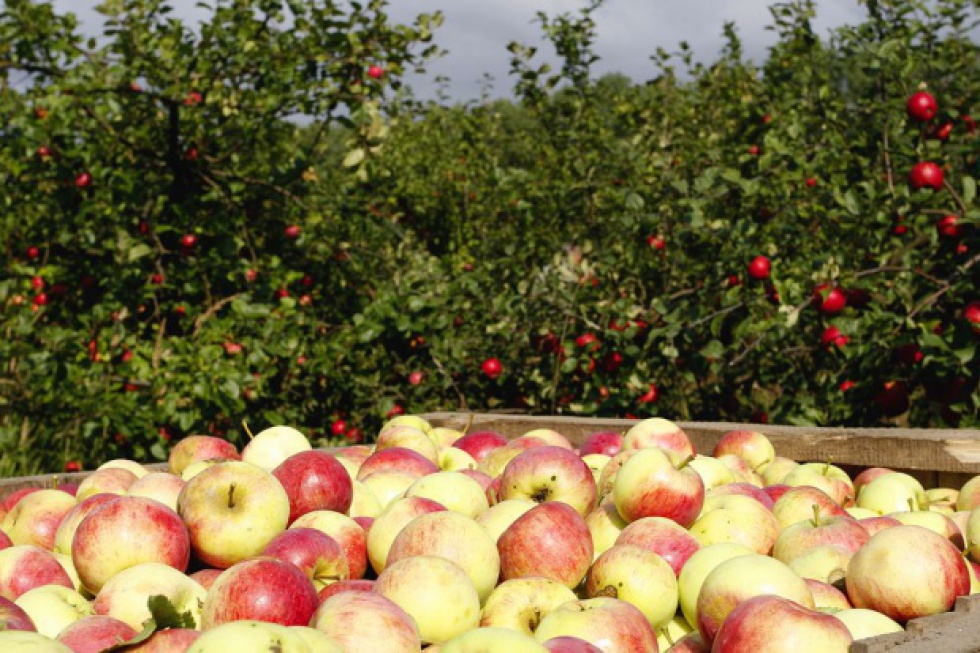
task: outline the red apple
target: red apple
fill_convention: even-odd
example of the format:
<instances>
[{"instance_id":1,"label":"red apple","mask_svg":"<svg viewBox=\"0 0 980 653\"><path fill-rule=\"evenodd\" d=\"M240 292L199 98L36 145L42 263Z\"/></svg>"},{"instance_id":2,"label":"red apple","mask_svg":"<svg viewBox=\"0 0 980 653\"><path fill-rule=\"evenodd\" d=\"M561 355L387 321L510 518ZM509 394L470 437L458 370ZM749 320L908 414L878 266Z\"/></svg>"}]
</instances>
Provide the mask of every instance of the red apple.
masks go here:
<instances>
[{"instance_id":1,"label":"red apple","mask_svg":"<svg viewBox=\"0 0 980 653\"><path fill-rule=\"evenodd\" d=\"M172 628L155 632L150 638L139 644L126 648L127 653L185 653L196 640L202 635L199 631L183 628Z\"/></svg>"},{"instance_id":2,"label":"red apple","mask_svg":"<svg viewBox=\"0 0 980 653\"><path fill-rule=\"evenodd\" d=\"M300 236L301 232L301 227L297 225L290 225L285 228L284 232L286 237L290 239L296 239Z\"/></svg>"},{"instance_id":3,"label":"red apple","mask_svg":"<svg viewBox=\"0 0 980 653\"><path fill-rule=\"evenodd\" d=\"M295 565L312 581L316 590L332 583L349 578L349 569L346 557L340 545L333 538L318 530L310 528L297 528L284 531L270 541L263 550L261 555L271 557Z\"/></svg>"},{"instance_id":4,"label":"red apple","mask_svg":"<svg viewBox=\"0 0 980 653\"><path fill-rule=\"evenodd\" d=\"M280 624L285 626L308 625L318 605L316 590L310 578L295 565L277 559L260 557L239 562L225 570L216 580L208 591L202 610L202 629L207 629L221 624L239 620L254 620Z\"/></svg>"},{"instance_id":5,"label":"red apple","mask_svg":"<svg viewBox=\"0 0 980 653\"><path fill-rule=\"evenodd\" d=\"M25 592L44 585L60 585L70 589L75 589L71 578L52 553L39 547L28 545L20 545L0 550L0 596L14 601Z\"/></svg>"},{"instance_id":6,"label":"red apple","mask_svg":"<svg viewBox=\"0 0 980 653\"><path fill-rule=\"evenodd\" d=\"M737 456L747 463L751 470L760 473L776 458L772 442L763 434L757 431L749 430L734 430L725 433L716 444L712 454L715 457L730 454Z\"/></svg>"},{"instance_id":7,"label":"red apple","mask_svg":"<svg viewBox=\"0 0 980 653\"><path fill-rule=\"evenodd\" d=\"M612 431L600 431L588 435L579 448L579 454L583 456L591 454L601 454L609 456L614 456L621 450L623 442L623 436L621 433Z\"/></svg>"},{"instance_id":8,"label":"red apple","mask_svg":"<svg viewBox=\"0 0 980 653\"><path fill-rule=\"evenodd\" d=\"M898 520L887 516L879 516L875 517L866 517L858 520L859 524L868 532L869 536L873 536L880 531L889 528L901 525Z\"/></svg>"},{"instance_id":9,"label":"red apple","mask_svg":"<svg viewBox=\"0 0 980 653\"><path fill-rule=\"evenodd\" d=\"M181 245L186 249L190 249L196 246L198 241L198 237L194 234L185 234L181 239Z\"/></svg>"},{"instance_id":10,"label":"red apple","mask_svg":"<svg viewBox=\"0 0 980 653\"><path fill-rule=\"evenodd\" d=\"M703 481L694 468L685 465L678 470L665 453L658 448L646 448L638 451L625 462L619 470L613 485L613 495L617 509L626 521L631 522L643 517L657 516L669 518L686 528L692 525L700 513L704 500L705 489Z\"/></svg>"},{"instance_id":11,"label":"red apple","mask_svg":"<svg viewBox=\"0 0 980 653\"><path fill-rule=\"evenodd\" d=\"M958 216L950 214L943 217L936 223L936 228L938 235L944 238L951 239L958 238L961 234L961 228Z\"/></svg>"},{"instance_id":12,"label":"red apple","mask_svg":"<svg viewBox=\"0 0 980 653\"><path fill-rule=\"evenodd\" d=\"M6 597L0 596L0 632L11 630L36 632L37 630L34 623L28 614L12 600Z\"/></svg>"},{"instance_id":13,"label":"red apple","mask_svg":"<svg viewBox=\"0 0 980 653\"><path fill-rule=\"evenodd\" d=\"M205 460L240 460L241 456L234 444L222 438L204 435L193 435L182 439L175 444L171 450L168 460L169 472L180 475L188 465L193 462Z\"/></svg>"},{"instance_id":14,"label":"red apple","mask_svg":"<svg viewBox=\"0 0 980 653\"><path fill-rule=\"evenodd\" d=\"M592 510L596 502L596 487L594 477L587 464L572 450L556 446L543 446L528 449L519 454L508 463L501 476L499 498L503 500L512 499L529 499L538 503L550 501L561 501L575 508L583 517Z\"/></svg>"},{"instance_id":15,"label":"red apple","mask_svg":"<svg viewBox=\"0 0 980 653\"><path fill-rule=\"evenodd\" d=\"M498 378L503 372L503 368L501 362L494 356L483 361L481 368L486 377L492 380Z\"/></svg>"},{"instance_id":16,"label":"red apple","mask_svg":"<svg viewBox=\"0 0 980 653\"><path fill-rule=\"evenodd\" d=\"M497 541L497 546L500 556L500 577L505 580L535 576L545 577L573 588L583 579L593 560L594 549L591 534L582 516L573 507L561 502L547 502L535 506L519 517L506 529Z\"/></svg>"},{"instance_id":17,"label":"red apple","mask_svg":"<svg viewBox=\"0 0 980 653\"><path fill-rule=\"evenodd\" d=\"M616 545L630 544L649 550L659 555L670 565L675 575L679 574L681 569L686 562L701 546L693 535L673 521L662 517L646 517L635 521L624 528L615 541Z\"/></svg>"},{"instance_id":18,"label":"red apple","mask_svg":"<svg viewBox=\"0 0 980 653\"><path fill-rule=\"evenodd\" d=\"M507 445L509 441L504 435L493 431L474 431L476 432L467 433L455 441L451 446L461 449L473 457L476 462L480 462L494 449Z\"/></svg>"},{"instance_id":19,"label":"red apple","mask_svg":"<svg viewBox=\"0 0 980 653\"><path fill-rule=\"evenodd\" d=\"M315 510L329 510L345 514L349 509L353 494L352 479L346 470L333 455L321 450L310 450L293 454L271 472L279 480L288 495L290 504L289 523L295 521L299 516Z\"/></svg>"},{"instance_id":20,"label":"red apple","mask_svg":"<svg viewBox=\"0 0 980 653\"><path fill-rule=\"evenodd\" d=\"M769 278L771 271L771 262L766 256L756 256L749 264L747 269L750 277L757 280L764 280Z\"/></svg>"},{"instance_id":21,"label":"red apple","mask_svg":"<svg viewBox=\"0 0 980 653\"><path fill-rule=\"evenodd\" d=\"M814 294L814 304L818 311L826 315L833 315L840 312L847 304L846 294L838 287L829 288L825 283L815 289Z\"/></svg>"},{"instance_id":22,"label":"red apple","mask_svg":"<svg viewBox=\"0 0 980 653\"><path fill-rule=\"evenodd\" d=\"M59 554L71 556L72 541L79 524L94 509L108 502L120 497L114 494L100 493L91 496L81 501L68 512L60 522L55 535L52 551Z\"/></svg>"},{"instance_id":23,"label":"red apple","mask_svg":"<svg viewBox=\"0 0 980 653\"><path fill-rule=\"evenodd\" d=\"M40 491L43 488L37 487L29 487L16 490L5 496L3 500L3 509L8 513L12 510L21 499L30 494Z\"/></svg>"},{"instance_id":24,"label":"red apple","mask_svg":"<svg viewBox=\"0 0 980 653\"><path fill-rule=\"evenodd\" d=\"M91 174L87 172L84 172L77 175L74 181L76 187L81 188L86 188L90 186L92 182L92 178Z\"/></svg>"},{"instance_id":25,"label":"red apple","mask_svg":"<svg viewBox=\"0 0 980 653\"><path fill-rule=\"evenodd\" d=\"M392 601L374 592L355 592L341 592L328 598L322 602L312 618L309 625L326 633L338 642L344 651L384 651L388 653L416 653L421 650L421 640L416 623L405 611Z\"/></svg>"},{"instance_id":26,"label":"red apple","mask_svg":"<svg viewBox=\"0 0 980 653\"><path fill-rule=\"evenodd\" d=\"M924 91L918 91L909 97L906 104L906 110L909 117L920 122L926 122L933 119L936 115L938 111L938 104L933 95Z\"/></svg>"},{"instance_id":27,"label":"red apple","mask_svg":"<svg viewBox=\"0 0 980 653\"><path fill-rule=\"evenodd\" d=\"M342 592L373 592L375 581L370 579L349 579L338 581L322 588L318 593L318 600L321 604L329 598Z\"/></svg>"},{"instance_id":28,"label":"red apple","mask_svg":"<svg viewBox=\"0 0 980 653\"><path fill-rule=\"evenodd\" d=\"M372 65L368 67L367 72L368 77L375 79L380 79L384 74L384 69L377 65Z\"/></svg>"},{"instance_id":29,"label":"red apple","mask_svg":"<svg viewBox=\"0 0 980 653\"><path fill-rule=\"evenodd\" d=\"M942 168L935 163L926 161L915 164L911 170L909 176L909 184L913 190L918 190L924 188L930 188L934 190L941 190L944 182L944 176Z\"/></svg>"},{"instance_id":30,"label":"red apple","mask_svg":"<svg viewBox=\"0 0 980 653\"><path fill-rule=\"evenodd\" d=\"M567 636L558 636L544 642L544 647L551 653L603 653L603 650L587 641L577 637Z\"/></svg>"},{"instance_id":31,"label":"red apple","mask_svg":"<svg viewBox=\"0 0 980 653\"><path fill-rule=\"evenodd\" d=\"M357 479L362 481L370 474L380 471L401 471L419 477L440 471L438 466L420 453L404 447L391 447L374 452L360 465L357 475Z\"/></svg>"},{"instance_id":32,"label":"red apple","mask_svg":"<svg viewBox=\"0 0 980 653\"><path fill-rule=\"evenodd\" d=\"M535 632L535 639L541 642L564 636L580 638L608 652L625 652L658 651L655 632L640 610L628 602L613 598L599 597L584 600L570 601L554 609L544 617Z\"/></svg>"},{"instance_id":33,"label":"red apple","mask_svg":"<svg viewBox=\"0 0 980 653\"><path fill-rule=\"evenodd\" d=\"M122 621L108 616L95 615L83 617L65 627L58 635L57 641L67 646L75 653L101 653L107 649L133 639L139 633L129 625Z\"/></svg>"},{"instance_id":34,"label":"red apple","mask_svg":"<svg viewBox=\"0 0 980 653\"><path fill-rule=\"evenodd\" d=\"M53 549L56 532L62 520L77 504L73 496L60 490L43 489L23 496L2 520L3 531L15 545L35 545L49 550Z\"/></svg>"},{"instance_id":35,"label":"red apple","mask_svg":"<svg viewBox=\"0 0 980 653\"><path fill-rule=\"evenodd\" d=\"M820 340L822 346L829 349L832 345L842 349L849 341L849 337L843 334L838 327L833 325L829 326L822 332Z\"/></svg>"},{"instance_id":36,"label":"red apple","mask_svg":"<svg viewBox=\"0 0 980 653\"><path fill-rule=\"evenodd\" d=\"M204 568L189 574L189 577L199 583L205 590L209 590L214 583L215 580L223 573L224 569Z\"/></svg>"},{"instance_id":37,"label":"red apple","mask_svg":"<svg viewBox=\"0 0 980 653\"><path fill-rule=\"evenodd\" d=\"M777 559L787 563L807 550L819 546L834 546L852 555L866 543L870 537L866 529L850 516L825 516L821 514L819 508L815 507L813 518L786 525L779 535L774 546L772 555Z\"/></svg>"},{"instance_id":38,"label":"red apple","mask_svg":"<svg viewBox=\"0 0 980 653\"><path fill-rule=\"evenodd\" d=\"M711 496L740 495L746 496L756 500L769 510L773 510L774 500L766 490L768 488L759 488L747 482L737 482L735 483L729 483L713 488L706 493L706 497Z\"/></svg>"},{"instance_id":39,"label":"red apple","mask_svg":"<svg viewBox=\"0 0 980 653\"><path fill-rule=\"evenodd\" d=\"M331 511L314 511L302 516L293 523L289 528L313 528L320 531L334 539L341 547L344 552L349 568L349 577L355 579L363 577L367 568L367 533L371 525L364 526L361 522L369 518L352 518L346 515Z\"/></svg>"},{"instance_id":40,"label":"red apple","mask_svg":"<svg viewBox=\"0 0 980 653\"><path fill-rule=\"evenodd\" d=\"M712 648L713 653L734 653L744 651L756 653L784 653L788 651L803 653L844 652L848 650L852 640L850 632L842 622L831 614L826 614L803 606L791 600L777 596L764 595L751 598L741 603L731 611L715 637Z\"/></svg>"},{"instance_id":41,"label":"red apple","mask_svg":"<svg viewBox=\"0 0 980 653\"><path fill-rule=\"evenodd\" d=\"M633 425L623 436L623 450L635 450L653 447L663 450L667 455L673 464L678 465L689 460L695 456L695 450L689 437L677 424L662 418L649 418L641 421Z\"/></svg>"}]
</instances>

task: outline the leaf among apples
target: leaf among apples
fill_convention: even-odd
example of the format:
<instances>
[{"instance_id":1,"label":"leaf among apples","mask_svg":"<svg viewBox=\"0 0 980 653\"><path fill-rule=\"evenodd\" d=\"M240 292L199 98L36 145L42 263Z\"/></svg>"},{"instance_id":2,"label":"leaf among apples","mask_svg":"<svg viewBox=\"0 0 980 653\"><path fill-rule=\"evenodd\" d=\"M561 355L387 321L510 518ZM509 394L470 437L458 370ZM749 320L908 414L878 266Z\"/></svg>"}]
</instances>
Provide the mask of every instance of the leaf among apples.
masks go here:
<instances>
[{"instance_id":1,"label":"leaf among apples","mask_svg":"<svg viewBox=\"0 0 980 653\"><path fill-rule=\"evenodd\" d=\"M105 650L103 653L113 653L131 650L145 642L157 632L171 628L196 629L196 623L191 611L179 612L169 599L163 595L154 595L149 597L147 605L152 617L144 622L142 631L135 638Z\"/></svg>"}]
</instances>

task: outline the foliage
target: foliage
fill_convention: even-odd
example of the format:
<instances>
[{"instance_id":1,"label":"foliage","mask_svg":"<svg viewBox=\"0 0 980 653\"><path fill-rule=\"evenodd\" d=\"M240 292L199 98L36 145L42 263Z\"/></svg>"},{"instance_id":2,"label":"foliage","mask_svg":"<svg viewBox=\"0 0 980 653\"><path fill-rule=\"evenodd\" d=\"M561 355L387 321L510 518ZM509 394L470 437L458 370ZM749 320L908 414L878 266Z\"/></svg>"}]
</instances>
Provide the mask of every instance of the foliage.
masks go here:
<instances>
[{"instance_id":1,"label":"foliage","mask_svg":"<svg viewBox=\"0 0 980 653\"><path fill-rule=\"evenodd\" d=\"M213 18L196 30L170 17L163 0L119 0L102 5L109 19L103 39L84 43L72 18L56 16L45 3L11 0L0 17L2 241L6 249L0 285L0 446L3 471L21 473L79 457L90 463L114 456L163 457L169 438L214 431L241 442L239 422L300 424L315 438L360 438L397 410L514 410L824 425L977 425L977 332L963 315L978 286L977 132L970 113L980 110L980 49L970 38L977 16L969 1L868 0L866 20L822 38L813 31L814 7L806 0L772 6L776 43L761 66L745 60L735 25L725 26L726 47L714 64L700 64L684 43L677 52L656 51L651 79L637 84L620 76L593 77L596 0L576 13L540 18L543 33L562 58L561 71L538 63L533 47L511 45L515 100L484 99L465 105L417 101L399 91L399 74L426 61L439 16L421 16L413 26L390 25L383 4L261 1L219 3ZM936 161L946 172L942 190L910 190L906 176L918 161ZM938 98L940 113L926 124L906 116L905 99L922 87ZM823 284L844 289L849 305L833 316L821 313L814 291ZM748 278L746 264L760 254L772 259L771 280ZM501 359L504 374L490 379L479 368L489 356ZM832 325L847 338L825 346L821 334ZM953 236L936 228L945 215L957 215Z\"/></svg>"}]
</instances>

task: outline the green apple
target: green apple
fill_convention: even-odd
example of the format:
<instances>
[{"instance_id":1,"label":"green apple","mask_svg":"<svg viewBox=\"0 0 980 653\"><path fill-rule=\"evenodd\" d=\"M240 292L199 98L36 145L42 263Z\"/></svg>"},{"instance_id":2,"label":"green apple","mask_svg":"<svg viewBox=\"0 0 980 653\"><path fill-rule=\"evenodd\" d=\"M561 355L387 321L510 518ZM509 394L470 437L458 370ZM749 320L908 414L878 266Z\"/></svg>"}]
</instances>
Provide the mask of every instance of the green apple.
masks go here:
<instances>
[{"instance_id":1,"label":"green apple","mask_svg":"<svg viewBox=\"0 0 980 653\"><path fill-rule=\"evenodd\" d=\"M697 602L701 587L705 579L712 570L723 562L738 556L750 555L755 552L748 547L737 542L720 542L705 546L690 556L682 568L678 576L679 601L682 613L689 624L693 625L697 624Z\"/></svg>"},{"instance_id":2,"label":"green apple","mask_svg":"<svg viewBox=\"0 0 980 653\"><path fill-rule=\"evenodd\" d=\"M262 431L253 437L241 451L241 460L259 467L266 471L270 472L293 454L313 449L305 434L289 426L273 426Z\"/></svg>"},{"instance_id":3,"label":"green apple","mask_svg":"<svg viewBox=\"0 0 980 653\"><path fill-rule=\"evenodd\" d=\"M921 484L913 477L907 474L899 472L893 472L876 477L861 487L857 500L857 506L869 509L881 515L897 512L905 512L919 510L926 504L925 492Z\"/></svg>"},{"instance_id":4,"label":"green apple","mask_svg":"<svg viewBox=\"0 0 980 653\"><path fill-rule=\"evenodd\" d=\"M847 628L855 641L872 637L893 633L903 632L903 628L899 623L879 612L873 610L860 608L851 608L842 610L833 613Z\"/></svg>"}]
</instances>

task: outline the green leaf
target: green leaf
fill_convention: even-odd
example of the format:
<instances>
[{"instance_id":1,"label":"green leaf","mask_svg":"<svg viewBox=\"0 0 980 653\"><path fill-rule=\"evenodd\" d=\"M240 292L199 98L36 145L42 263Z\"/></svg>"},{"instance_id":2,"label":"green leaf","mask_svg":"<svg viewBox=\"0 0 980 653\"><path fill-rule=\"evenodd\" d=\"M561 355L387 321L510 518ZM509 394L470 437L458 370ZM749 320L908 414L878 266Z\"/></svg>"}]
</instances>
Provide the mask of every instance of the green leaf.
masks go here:
<instances>
[{"instance_id":1,"label":"green leaf","mask_svg":"<svg viewBox=\"0 0 980 653\"><path fill-rule=\"evenodd\" d=\"M963 201L967 206L972 205L976 196L977 186L976 180L972 177L968 176L964 176L962 181L963 189Z\"/></svg>"}]
</instances>

